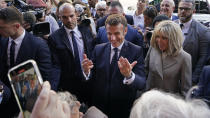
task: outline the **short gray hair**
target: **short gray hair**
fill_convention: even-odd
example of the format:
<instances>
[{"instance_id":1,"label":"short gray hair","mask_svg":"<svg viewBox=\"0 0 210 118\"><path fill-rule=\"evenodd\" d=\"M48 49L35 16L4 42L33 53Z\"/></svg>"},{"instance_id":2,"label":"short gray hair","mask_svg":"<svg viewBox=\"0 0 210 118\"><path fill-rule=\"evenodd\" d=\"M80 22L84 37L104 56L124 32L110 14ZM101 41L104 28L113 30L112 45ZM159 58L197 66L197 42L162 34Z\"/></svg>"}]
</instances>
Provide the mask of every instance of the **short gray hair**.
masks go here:
<instances>
[{"instance_id":1,"label":"short gray hair","mask_svg":"<svg viewBox=\"0 0 210 118\"><path fill-rule=\"evenodd\" d=\"M206 103L202 101L197 99L197 100L186 101L184 100L179 96L172 94L156 90L152 90L145 93L139 98L135 101L131 111L130 118L210 118L210 111Z\"/></svg>"},{"instance_id":2,"label":"short gray hair","mask_svg":"<svg viewBox=\"0 0 210 118\"><path fill-rule=\"evenodd\" d=\"M73 108L76 104L77 99L76 96L66 91L64 92L59 92L57 93L61 101L66 101L69 105L69 106L72 111Z\"/></svg>"},{"instance_id":3,"label":"short gray hair","mask_svg":"<svg viewBox=\"0 0 210 118\"><path fill-rule=\"evenodd\" d=\"M170 1L169 2L173 7L175 7L175 5L174 0L167 0L166 1ZM165 0L162 0L161 4L163 1L165 1Z\"/></svg>"},{"instance_id":4,"label":"short gray hair","mask_svg":"<svg viewBox=\"0 0 210 118\"><path fill-rule=\"evenodd\" d=\"M106 9L107 5L106 7L106 2L104 1L100 1L95 5L96 11L98 8L102 8L101 7Z\"/></svg>"},{"instance_id":5,"label":"short gray hair","mask_svg":"<svg viewBox=\"0 0 210 118\"><path fill-rule=\"evenodd\" d=\"M65 8L69 8L69 9L73 8L75 10L74 6L70 3L66 3L62 4L59 8L59 14L62 13Z\"/></svg>"}]
</instances>

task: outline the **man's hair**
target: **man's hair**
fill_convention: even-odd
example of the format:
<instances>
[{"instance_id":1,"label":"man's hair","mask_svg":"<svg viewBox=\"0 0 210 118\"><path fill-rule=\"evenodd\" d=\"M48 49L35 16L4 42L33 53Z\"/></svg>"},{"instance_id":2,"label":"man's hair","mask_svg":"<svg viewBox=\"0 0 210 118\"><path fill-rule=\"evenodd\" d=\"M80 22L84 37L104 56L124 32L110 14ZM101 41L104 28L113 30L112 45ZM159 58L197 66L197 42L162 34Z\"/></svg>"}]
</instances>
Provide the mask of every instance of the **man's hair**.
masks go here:
<instances>
[{"instance_id":1,"label":"man's hair","mask_svg":"<svg viewBox=\"0 0 210 118\"><path fill-rule=\"evenodd\" d=\"M170 20L169 17L163 14L156 16L153 20L152 26L153 26L154 29L156 23L159 22L160 22L164 20Z\"/></svg>"},{"instance_id":2,"label":"man's hair","mask_svg":"<svg viewBox=\"0 0 210 118\"><path fill-rule=\"evenodd\" d=\"M156 41L156 37L160 35L161 34L165 37L169 38L168 39L168 49L165 51L168 56L174 56L178 55L181 49L182 49L182 45L183 39L182 32L180 26L174 22L169 20L166 20L161 22L155 27L151 40L151 46L159 50L159 49L158 45Z\"/></svg>"},{"instance_id":3,"label":"man's hair","mask_svg":"<svg viewBox=\"0 0 210 118\"><path fill-rule=\"evenodd\" d=\"M21 12L17 11L19 10L14 7L6 7L8 8L4 8L0 10L0 19L4 21L6 23L13 23L17 22L21 24L22 26L23 22L23 14L22 16Z\"/></svg>"},{"instance_id":4,"label":"man's hair","mask_svg":"<svg viewBox=\"0 0 210 118\"><path fill-rule=\"evenodd\" d=\"M167 0L165 1L169 1L170 5L172 5L172 7L176 7L175 6L174 0ZM164 1L165 0L162 0L161 3Z\"/></svg>"},{"instance_id":5,"label":"man's hair","mask_svg":"<svg viewBox=\"0 0 210 118\"><path fill-rule=\"evenodd\" d=\"M144 11L143 10L143 15L149 16L148 17L153 19L157 16L158 12L157 10L153 5L149 5L149 7L148 5Z\"/></svg>"},{"instance_id":6,"label":"man's hair","mask_svg":"<svg viewBox=\"0 0 210 118\"><path fill-rule=\"evenodd\" d=\"M59 9L59 14L62 13L65 8L69 8L69 9L73 8L75 10L74 6L70 3L65 3L61 5Z\"/></svg>"},{"instance_id":7,"label":"man's hair","mask_svg":"<svg viewBox=\"0 0 210 118\"><path fill-rule=\"evenodd\" d=\"M101 8L101 7L106 9L106 2L104 1L98 1L100 2L96 3L95 8L97 9Z\"/></svg>"},{"instance_id":8,"label":"man's hair","mask_svg":"<svg viewBox=\"0 0 210 118\"><path fill-rule=\"evenodd\" d=\"M132 109L130 114L130 118L210 118L210 111L206 103L202 101L197 99L197 100L186 101L181 98L180 96L176 96L175 94L172 94L156 90L152 90L145 93L139 98L134 102L134 105Z\"/></svg>"},{"instance_id":9,"label":"man's hair","mask_svg":"<svg viewBox=\"0 0 210 118\"><path fill-rule=\"evenodd\" d=\"M122 15L117 14L113 14L113 15L108 16L107 20L106 18L105 26L109 25L114 26L119 25L117 24L121 24L125 27L123 28L127 27L127 22L126 18Z\"/></svg>"},{"instance_id":10,"label":"man's hair","mask_svg":"<svg viewBox=\"0 0 210 118\"><path fill-rule=\"evenodd\" d=\"M60 6L64 4L65 3L73 3L68 0L62 0L58 3L57 8L59 11Z\"/></svg>"},{"instance_id":11,"label":"man's hair","mask_svg":"<svg viewBox=\"0 0 210 118\"><path fill-rule=\"evenodd\" d=\"M179 3L182 2L192 3L192 8L194 11L195 7L195 0L179 0Z\"/></svg>"},{"instance_id":12,"label":"man's hair","mask_svg":"<svg viewBox=\"0 0 210 118\"><path fill-rule=\"evenodd\" d=\"M123 7L121 3L118 1L112 1L110 5L109 4L109 8L114 8L119 7L120 8L122 13L124 13Z\"/></svg>"}]
</instances>

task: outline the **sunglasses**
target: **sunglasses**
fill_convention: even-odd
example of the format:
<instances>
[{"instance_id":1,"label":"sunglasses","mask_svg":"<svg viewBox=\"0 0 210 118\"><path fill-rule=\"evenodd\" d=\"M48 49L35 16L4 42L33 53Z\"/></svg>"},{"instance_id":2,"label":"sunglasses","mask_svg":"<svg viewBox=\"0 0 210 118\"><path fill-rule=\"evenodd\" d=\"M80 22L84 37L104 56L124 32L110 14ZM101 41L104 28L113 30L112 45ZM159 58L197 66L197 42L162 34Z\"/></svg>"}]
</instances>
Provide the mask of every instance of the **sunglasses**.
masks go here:
<instances>
[{"instance_id":1,"label":"sunglasses","mask_svg":"<svg viewBox=\"0 0 210 118\"><path fill-rule=\"evenodd\" d=\"M183 10L188 11L192 9L193 8L189 8L179 7L177 8L182 11Z\"/></svg>"}]
</instances>

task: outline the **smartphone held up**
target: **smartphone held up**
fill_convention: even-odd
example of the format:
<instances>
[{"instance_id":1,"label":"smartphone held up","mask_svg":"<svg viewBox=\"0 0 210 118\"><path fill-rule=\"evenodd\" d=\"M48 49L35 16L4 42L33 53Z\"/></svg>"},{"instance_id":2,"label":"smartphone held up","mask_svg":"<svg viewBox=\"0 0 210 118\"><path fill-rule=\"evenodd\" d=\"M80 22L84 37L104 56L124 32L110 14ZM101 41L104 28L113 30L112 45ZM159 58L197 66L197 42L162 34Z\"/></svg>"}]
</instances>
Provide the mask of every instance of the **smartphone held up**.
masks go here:
<instances>
[{"instance_id":1,"label":"smartphone held up","mask_svg":"<svg viewBox=\"0 0 210 118\"><path fill-rule=\"evenodd\" d=\"M38 98L39 94L41 90L41 86L43 83L43 81L37 65L35 61L33 60L29 60L27 61L22 63L14 67L9 70L8 75L9 80L12 87L13 92L15 95L15 97L21 112L23 113L23 116L28 117L32 110L37 98Z\"/></svg>"}]
</instances>

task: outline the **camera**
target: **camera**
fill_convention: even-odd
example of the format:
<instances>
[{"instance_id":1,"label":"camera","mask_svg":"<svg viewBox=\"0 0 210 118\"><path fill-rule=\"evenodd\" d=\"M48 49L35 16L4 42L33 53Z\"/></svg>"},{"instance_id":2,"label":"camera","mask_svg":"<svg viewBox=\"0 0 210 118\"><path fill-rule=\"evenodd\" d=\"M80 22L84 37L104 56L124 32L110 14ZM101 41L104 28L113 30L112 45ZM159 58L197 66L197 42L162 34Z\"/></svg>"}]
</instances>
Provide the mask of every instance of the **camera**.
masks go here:
<instances>
[{"instance_id":1,"label":"camera","mask_svg":"<svg viewBox=\"0 0 210 118\"><path fill-rule=\"evenodd\" d=\"M85 13L86 7L82 5L78 4L76 4L75 7L75 9L78 14L78 22L79 22L84 25L89 26L91 22L89 18L88 20L88 15Z\"/></svg>"},{"instance_id":2,"label":"camera","mask_svg":"<svg viewBox=\"0 0 210 118\"><path fill-rule=\"evenodd\" d=\"M153 32L154 29L152 28L148 28L146 33L145 36L147 40L150 40L152 36Z\"/></svg>"},{"instance_id":3,"label":"camera","mask_svg":"<svg viewBox=\"0 0 210 118\"><path fill-rule=\"evenodd\" d=\"M40 6L40 7L29 5L23 1L21 0L13 0L12 4L11 2L10 5L11 7L12 5L16 7L20 12L22 12L24 19L24 21L30 26L29 28L23 27L27 30L26 31L30 32L32 31L34 35L41 37L50 33L50 24L47 22L42 22L36 23L37 21L45 16L45 10L46 10L45 8Z\"/></svg>"}]
</instances>

